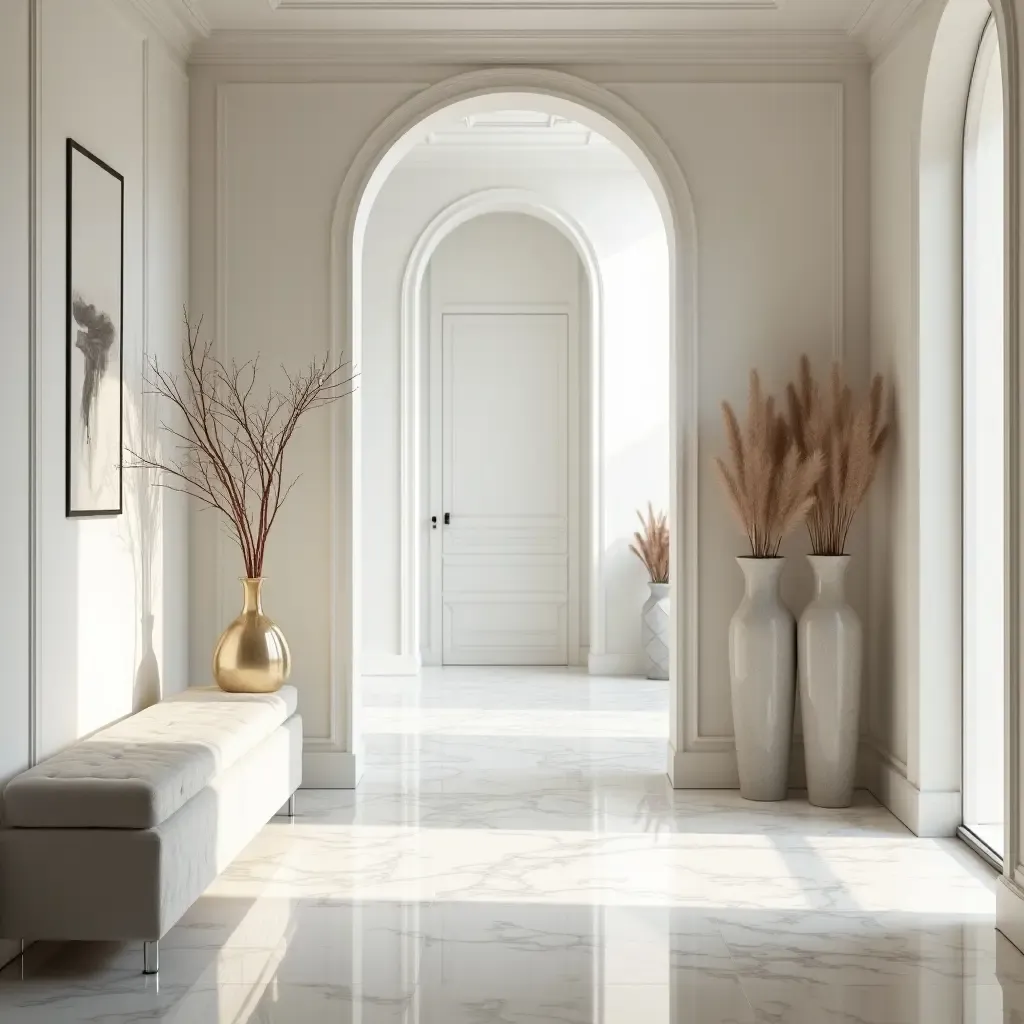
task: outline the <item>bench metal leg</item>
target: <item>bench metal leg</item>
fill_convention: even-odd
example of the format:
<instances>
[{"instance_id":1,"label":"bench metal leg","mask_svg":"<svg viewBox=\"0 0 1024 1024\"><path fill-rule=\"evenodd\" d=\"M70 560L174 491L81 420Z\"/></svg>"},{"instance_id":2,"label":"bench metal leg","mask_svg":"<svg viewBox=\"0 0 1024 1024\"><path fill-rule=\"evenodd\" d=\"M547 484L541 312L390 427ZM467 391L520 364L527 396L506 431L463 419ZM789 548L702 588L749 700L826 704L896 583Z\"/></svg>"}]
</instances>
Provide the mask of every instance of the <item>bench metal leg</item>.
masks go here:
<instances>
[{"instance_id":1,"label":"bench metal leg","mask_svg":"<svg viewBox=\"0 0 1024 1024\"><path fill-rule=\"evenodd\" d=\"M156 974L159 970L159 941L146 941L143 943L144 963L144 974Z\"/></svg>"},{"instance_id":2,"label":"bench metal leg","mask_svg":"<svg viewBox=\"0 0 1024 1024\"><path fill-rule=\"evenodd\" d=\"M293 792L288 801L287 808L287 813L289 818L294 818L296 815L296 793Z\"/></svg>"}]
</instances>

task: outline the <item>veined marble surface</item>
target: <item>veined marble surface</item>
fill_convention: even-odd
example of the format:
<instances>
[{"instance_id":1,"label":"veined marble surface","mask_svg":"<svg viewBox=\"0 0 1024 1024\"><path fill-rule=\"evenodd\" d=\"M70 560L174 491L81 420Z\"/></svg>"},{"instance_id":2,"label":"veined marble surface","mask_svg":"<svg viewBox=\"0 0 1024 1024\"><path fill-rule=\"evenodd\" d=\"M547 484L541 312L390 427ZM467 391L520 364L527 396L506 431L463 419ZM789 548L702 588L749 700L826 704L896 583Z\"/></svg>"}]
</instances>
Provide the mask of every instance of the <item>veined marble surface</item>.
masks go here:
<instances>
[{"instance_id":1,"label":"veined marble surface","mask_svg":"<svg viewBox=\"0 0 1024 1024\"><path fill-rule=\"evenodd\" d=\"M365 682L366 774L358 792L301 791L296 821L276 818L161 943L161 974L145 978L137 945L38 943L0 974L0 1023L9 1024L166 1021L187 1024L888 1024L1017 1024L1024 1019L1024 957L994 930L995 876L957 841L918 840L866 794L848 811L812 809L798 794L784 804L750 804L732 792L672 792L665 777L668 684L540 670L448 669L413 679L376 679Z\"/></svg>"}]
</instances>

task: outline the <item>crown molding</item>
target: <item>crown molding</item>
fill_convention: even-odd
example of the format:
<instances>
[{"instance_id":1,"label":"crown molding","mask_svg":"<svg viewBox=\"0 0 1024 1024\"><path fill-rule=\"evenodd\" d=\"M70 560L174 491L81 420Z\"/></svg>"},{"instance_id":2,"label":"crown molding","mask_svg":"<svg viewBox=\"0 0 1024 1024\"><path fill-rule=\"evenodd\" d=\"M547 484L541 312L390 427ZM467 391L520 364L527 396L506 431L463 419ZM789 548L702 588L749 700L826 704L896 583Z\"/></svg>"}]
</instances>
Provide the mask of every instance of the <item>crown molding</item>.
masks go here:
<instances>
[{"instance_id":1,"label":"crown molding","mask_svg":"<svg viewBox=\"0 0 1024 1024\"><path fill-rule=\"evenodd\" d=\"M461 11L470 8L522 10L525 6L533 10L580 10L580 4L571 0L267 0L272 9L282 11L326 12L330 11L420 9L433 10L447 8ZM696 11L701 12L772 11L778 9L778 0L587 0L584 8L607 7L629 11L640 9L671 7L673 11Z\"/></svg>"},{"instance_id":2,"label":"crown molding","mask_svg":"<svg viewBox=\"0 0 1024 1024\"><path fill-rule=\"evenodd\" d=\"M211 27L199 0L125 0L129 6L139 13L157 32L172 50L184 58L188 58L196 43L210 35Z\"/></svg>"},{"instance_id":3,"label":"crown molding","mask_svg":"<svg viewBox=\"0 0 1024 1024\"><path fill-rule=\"evenodd\" d=\"M866 63L868 56L861 42L843 32L671 31L463 30L442 32L423 30L342 31L326 30L304 31L228 30L215 32L197 42L190 60L197 65L423 64L538 63L636 65L656 64L754 64L769 65Z\"/></svg>"},{"instance_id":4,"label":"crown molding","mask_svg":"<svg viewBox=\"0 0 1024 1024\"><path fill-rule=\"evenodd\" d=\"M883 56L895 43L909 24L914 14L921 5L924 0L870 0L861 16L851 28L850 33L862 43L867 54L873 61Z\"/></svg>"}]
</instances>

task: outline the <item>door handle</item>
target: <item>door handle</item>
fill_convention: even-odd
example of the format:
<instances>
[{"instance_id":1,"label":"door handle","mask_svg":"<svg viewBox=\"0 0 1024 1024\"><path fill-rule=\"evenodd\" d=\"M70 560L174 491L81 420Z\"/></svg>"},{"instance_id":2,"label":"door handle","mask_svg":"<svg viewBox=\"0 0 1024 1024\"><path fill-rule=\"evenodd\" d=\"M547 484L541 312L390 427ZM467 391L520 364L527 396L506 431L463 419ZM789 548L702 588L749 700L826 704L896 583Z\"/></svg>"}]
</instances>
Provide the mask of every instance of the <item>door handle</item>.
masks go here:
<instances>
[{"instance_id":1,"label":"door handle","mask_svg":"<svg viewBox=\"0 0 1024 1024\"><path fill-rule=\"evenodd\" d=\"M444 525L451 525L451 514L445 511L444 516Z\"/></svg>"},{"instance_id":2,"label":"door handle","mask_svg":"<svg viewBox=\"0 0 1024 1024\"><path fill-rule=\"evenodd\" d=\"M431 517L432 529L436 530L437 528L437 519L436 515Z\"/></svg>"}]
</instances>

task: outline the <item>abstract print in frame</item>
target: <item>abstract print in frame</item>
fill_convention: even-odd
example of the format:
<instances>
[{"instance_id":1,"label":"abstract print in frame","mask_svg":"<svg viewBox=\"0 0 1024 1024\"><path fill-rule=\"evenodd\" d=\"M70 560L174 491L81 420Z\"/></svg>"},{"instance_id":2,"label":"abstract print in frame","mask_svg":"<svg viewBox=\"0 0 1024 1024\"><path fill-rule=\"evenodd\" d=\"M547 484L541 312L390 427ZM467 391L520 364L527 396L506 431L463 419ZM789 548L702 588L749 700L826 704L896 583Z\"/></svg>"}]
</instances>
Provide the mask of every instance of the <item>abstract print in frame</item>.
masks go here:
<instances>
[{"instance_id":1,"label":"abstract print in frame","mask_svg":"<svg viewBox=\"0 0 1024 1024\"><path fill-rule=\"evenodd\" d=\"M122 322L123 318L124 179L115 170L68 137L66 153L67 225L66 279L67 327L66 350L66 513L68 517L120 515L122 511L123 379Z\"/></svg>"}]
</instances>

